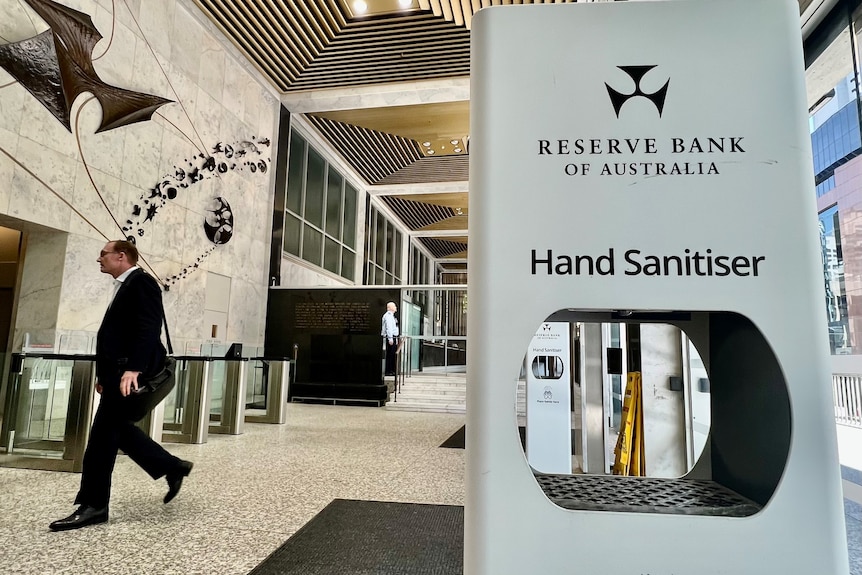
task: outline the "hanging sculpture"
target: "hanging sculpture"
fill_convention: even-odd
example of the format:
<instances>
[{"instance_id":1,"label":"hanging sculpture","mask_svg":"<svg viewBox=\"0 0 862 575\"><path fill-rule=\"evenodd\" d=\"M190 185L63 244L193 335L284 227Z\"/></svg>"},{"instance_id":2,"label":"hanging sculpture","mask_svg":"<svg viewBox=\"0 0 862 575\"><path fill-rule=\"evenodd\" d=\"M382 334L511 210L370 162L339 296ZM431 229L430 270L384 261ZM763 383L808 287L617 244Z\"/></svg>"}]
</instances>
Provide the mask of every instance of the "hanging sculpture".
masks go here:
<instances>
[{"instance_id":1,"label":"hanging sculpture","mask_svg":"<svg viewBox=\"0 0 862 575\"><path fill-rule=\"evenodd\" d=\"M99 132L150 119L153 113L161 106L172 101L158 96L127 90L106 83L99 78L94 68L92 58L93 48L102 38L89 15L48 0L24 0L49 26L48 30L34 37L0 46L0 65L26 89L71 132L70 114L73 102L83 92L91 92L101 105L103 114Z\"/></svg>"}]
</instances>

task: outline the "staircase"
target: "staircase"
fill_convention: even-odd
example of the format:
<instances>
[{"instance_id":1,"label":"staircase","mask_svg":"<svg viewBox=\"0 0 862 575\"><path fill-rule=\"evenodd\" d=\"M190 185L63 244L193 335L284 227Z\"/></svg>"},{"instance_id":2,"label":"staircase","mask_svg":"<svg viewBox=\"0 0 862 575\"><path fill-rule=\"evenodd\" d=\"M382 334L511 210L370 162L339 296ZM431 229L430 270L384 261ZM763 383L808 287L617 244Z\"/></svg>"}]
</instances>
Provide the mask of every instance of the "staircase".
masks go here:
<instances>
[{"instance_id":1,"label":"staircase","mask_svg":"<svg viewBox=\"0 0 862 575\"><path fill-rule=\"evenodd\" d=\"M462 373L438 374L419 373L403 379L398 394L391 394L385 408L389 410L396 410L420 412L457 413L465 414L466 406L466 374Z\"/></svg>"}]
</instances>

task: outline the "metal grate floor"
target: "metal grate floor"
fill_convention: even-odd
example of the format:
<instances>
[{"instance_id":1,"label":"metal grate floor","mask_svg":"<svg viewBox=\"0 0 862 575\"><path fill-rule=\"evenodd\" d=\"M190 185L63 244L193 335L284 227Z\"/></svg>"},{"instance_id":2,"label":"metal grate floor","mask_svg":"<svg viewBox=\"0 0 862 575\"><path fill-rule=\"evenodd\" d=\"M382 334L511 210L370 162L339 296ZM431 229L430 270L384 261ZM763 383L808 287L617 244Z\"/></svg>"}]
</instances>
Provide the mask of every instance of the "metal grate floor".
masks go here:
<instances>
[{"instance_id":1,"label":"metal grate floor","mask_svg":"<svg viewBox=\"0 0 862 575\"><path fill-rule=\"evenodd\" d=\"M566 509L583 510L737 517L751 516L761 510L760 505L713 481L705 480L586 475L562 475L536 474L537 481L550 500L557 505Z\"/></svg>"}]
</instances>

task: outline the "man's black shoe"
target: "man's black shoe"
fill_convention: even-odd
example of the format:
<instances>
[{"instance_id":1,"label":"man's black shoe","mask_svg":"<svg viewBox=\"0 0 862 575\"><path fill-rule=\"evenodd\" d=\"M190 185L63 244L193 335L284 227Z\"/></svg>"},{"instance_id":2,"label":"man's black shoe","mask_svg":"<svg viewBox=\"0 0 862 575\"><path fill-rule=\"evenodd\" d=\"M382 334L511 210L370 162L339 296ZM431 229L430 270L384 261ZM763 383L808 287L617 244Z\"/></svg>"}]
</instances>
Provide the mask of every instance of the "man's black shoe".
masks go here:
<instances>
[{"instance_id":1,"label":"man's black shoe","mask_svg":"<svg viewBox=\"0 0 862 575\"><path fill-rule=\"evenodd\" d=\"M169 489L164 498L164 503L166 504L173 500L179 492L184 478L189 475L193 467L193 462L181 460L176 470L166 475L166 479L168 484Z\"/></svg>"},{"instance_id":2,"label":"man's black shoe","mask_svg":"<svg viewBox=\"0 0 862 575\"><path fill-rule=\"evenodd\" d=\"M103 523L108 521L108 507L98 509L87 505L81 505L73 514L65 518L53 522L49 525L49 529L53 531L59 531L70 530L96 524Z\"/></svg>"}]
</instances>

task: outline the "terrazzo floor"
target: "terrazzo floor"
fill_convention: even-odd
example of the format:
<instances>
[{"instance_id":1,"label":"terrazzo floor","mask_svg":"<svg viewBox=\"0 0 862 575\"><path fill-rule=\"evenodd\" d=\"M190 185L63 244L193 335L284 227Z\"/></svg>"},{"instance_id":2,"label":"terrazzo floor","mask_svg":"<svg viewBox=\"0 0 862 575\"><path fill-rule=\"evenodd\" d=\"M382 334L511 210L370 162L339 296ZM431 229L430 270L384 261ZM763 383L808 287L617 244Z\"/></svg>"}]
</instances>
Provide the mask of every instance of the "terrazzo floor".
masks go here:
<instances>
[{"instance_id":1,"label":"terrazzo floor","mask_svg":"<svg viewBox=\"0 0 862 575\"><path fill-rule=\"evenodd\" d=\"M0 468L0 575L123 575L127 574L172 575L245 575L335 498L463 505L465 450L437 447L464 424L464 415L403 412L372 408L290 404L286 425L246 424L243 436L211 435L204 445L165 445L173 453L196 464L175 502L164 506L165 480L153 481L125 456L120 457L115 470L110 522L69 532L51 533L47 524L72 512L80 475L76 474ZM852 575L862 575L862 506L845 500Z\"/></svg>"},{"instance_id":2,"label":"terrazzo floor","mask_svg":"<svg viewBox=\"0 0 862 575\"><path fill-rule=\"evenodd\" d=\"M167 450L196 464L175 501L164 506L165 480L153 481L127 457L121 456L116 465L109 523L55 534L47 529L48 523L71 513L80 476L76 474L0 468L0 575L62 574L245 575L335 498L464 505L464 450L442 449L437 447L464 423L464 415L400 412L374 408L290 404L286 425L246 424L243 436L211 435L204 445L166 444Z\"/></svg>"}]
</instances>

